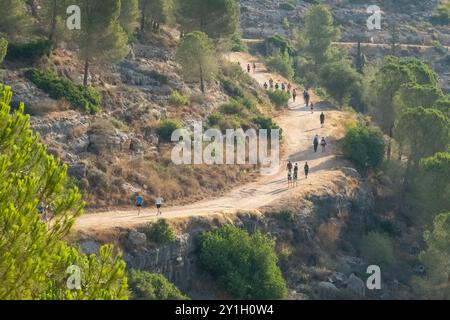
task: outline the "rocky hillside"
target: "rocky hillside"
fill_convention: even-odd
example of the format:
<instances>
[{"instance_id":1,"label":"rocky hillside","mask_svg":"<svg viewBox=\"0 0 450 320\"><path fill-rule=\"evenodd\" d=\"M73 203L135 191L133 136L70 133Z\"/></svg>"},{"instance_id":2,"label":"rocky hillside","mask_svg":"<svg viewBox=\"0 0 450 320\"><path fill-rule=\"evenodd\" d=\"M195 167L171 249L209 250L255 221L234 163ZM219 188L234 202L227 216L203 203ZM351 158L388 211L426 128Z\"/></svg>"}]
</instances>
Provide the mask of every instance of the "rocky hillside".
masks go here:
<instances>
[{"instance_id":1,"label":"rocky hillside","mask_svg":"<svg viewBox=\"0 0 450 320\"><path fill-rule=\"evenodd\" d=\"M24 73L33 66L6 62L3 82L14 89L14 105L24 102L31 119L34 130L40 133L43 142L48 145L48 150L69 166L68 171L83 192L89 208L103 208L107 206L128 206L133 203L136 192L146 194L149 203L160 193L173 204L196 200L226 191L230 186L252 179L251 168L237 166L232 168L201 166L195 172L183 166L174 166L171 161L171 145L161 143L157 132L158 124L167 119L173 119L186 128L190 128L194 120L202 121L207 126L207 117L232 98L218 81L209 83L207 94L203 96L197 84L186 84L181 77L179 68L175 62L175 50L178 39L173 30L164 27L160 34L153 34L142 44L133 45L127 58L116 65L106 65L98 64L94 67L89 80L102 97L102 111L95 116L69 108L69 103L64 100L54 100L28 80ZM49 70L78 84L82 82L82 65L70 48L57 48L51 56L35 66L43 70ZM176 91L189 99L189 104L178 106L170 100L170 95ZM247 89L258 96L258 86L247 79ZM269 106L267 99L262 96L257 101ZM220 64L225 68L230 64L224 61Z\"/></svg>"},{"instance_id":2,"label":"rocky hillside","mask_svg":"<svg viewBox=\"0 0 450 320\"><path fill-rule=\"evenodd\" d=\"M301 29L304 24L303 17L310 6L315 3L323 3L329 5L335 18L335 22L342 27L342 41L356 41L359 36L369 40L372 36L375 43L389 43L391 36L391 27L394 21L397 28L399 42L406 43L431 45L434 40L438 40L445 45L450 45L450 30L446 27L431 26L430 18L438 4L439 0L409 1L401 1L401 6L394 1L377 0L371 2L351 0L335 0L313 1L295 0L291 1L285 0L264 1L254 0L240 0L242 17L241 22L242 33L245 38L261 38L270 34L278 34L291 35L293 28L297 27ZM366 12L368 5L378 5L382 10L382 29L369 31L366 26L366 22L369 16ZM287 19L288 23L282 22Z\"/></svg>"}]
</instances>

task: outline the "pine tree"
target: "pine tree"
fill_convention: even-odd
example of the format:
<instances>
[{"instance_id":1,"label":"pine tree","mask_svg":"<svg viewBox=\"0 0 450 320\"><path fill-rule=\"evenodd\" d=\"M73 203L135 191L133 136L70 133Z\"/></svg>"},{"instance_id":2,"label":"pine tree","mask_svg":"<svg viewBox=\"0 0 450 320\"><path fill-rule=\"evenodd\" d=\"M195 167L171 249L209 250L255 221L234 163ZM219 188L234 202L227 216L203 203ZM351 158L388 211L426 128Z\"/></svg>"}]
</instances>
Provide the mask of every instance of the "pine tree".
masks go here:
<instances>
[{"instance_id":1,"label":"pine tree","mask_svg":"<svg viewBox=\"0 0 450 320\"><path fill-rule=\"evenodd\" d=\"M41 18L41 22L47 27L48 33L48 38L54 45L57 40L59 33L62 33L64 26L66 10L69 4L68 0L42 0L41 4L43 16Z\"/></svg>"},{"instance_id":2,"label":"pine tree","mask_svg":"<svg viewBox=\"0 0 450 320\"><path fill-rule=\"evenodd\" d=\"M178 47L176 55L176 59L181 66L184 79L187 81L200 81L200 88L203 93L205 92L205 82L213 78L217 73L217 62L215 58L215 49L212 42L205 33L198 31L188 34L183 38Z\"/></svg>"},{"instance_id":3,"label":"pine tree","mask_svg":"<svg viewBox=\"0 0 450 320\"><path fill-rule=\"evenodd\" d=\"M8 41L5 39L0 37L0 65L1 65L7 53L7 51Z\"/></svg>"},{"instance_id":4,"label":"pine tree","mask_svg":"<svg viewBox=\"0 0 450 320\"><path fill-rule=\"evenodd\" d=\"M10 114L11 88L0 86L0 284L0 299L127 299L127 281L125 275L125 264L119 254L115 255L112 246L103 246L98 256L92 255L88 257L74 248L70 247L62 240L67 236L77 217L81 214L84 204L76 187L72 187L66 174L67 168L52 156L47 155L45 147L39 143L39 137L31 132L29 118L23 112L23 104L14 112ZM72 291L67 287L68 275L66 271L71 265L79 268L81 277L80 288ZM43 205L49 221L45 222L38 213L39 204Z\"/></svg>"},{"instance_id":5,"label":"pine tree","mask_svg":"<svg viewBox=\"0 0 450 320\"><path fill-rule=\"evenodd\" d=\"M80 57L84 62L84 79L83 84L87 87L90 64L100 59L105 62L115 62L124 58L128 52L128 38L126 33L120 24L119 18L121 11L121 0L79 0L78 3L81 9L82 21L82 28L77 34L76 39L80 47Z\"/></svg>"},{"instance_id":6,"label":"pine tree","mask_svg":"<svg viewBox=\"0 0 450 320\"><path fill-rule=\"evenodd\" d=\"M119 20L122 27L129 36L133 36L139 25L140 12L139 7L139 0L121 0L121 10Z\"/></svg>"},{"instance_id":7,"label":"pine tree","mask_svg":"<svg viewBox=\"0 0 450 320\"><path fill-rule=\"evenodd\" d=\"M240 12L238 4L236 0L185 0L180 2L178 10L178 22L182 25L185 30L192 31L198 30L204 32L210 37L214 39L232 36L236 33L239 21Z\"/></svg>"},{"instance_id":8,"label":"pine tree","mask_svg":"<svg viewBox=\"0 0 450 320\"><path fill-rule=\"evenodd\" d=\"M22 35L29 25L29 18L26 13L25 2L24 0L0 0L0 6L2 14L0 20L0 35L5 35L9 39L15 39Z\"/></svg>"}]
</instances>

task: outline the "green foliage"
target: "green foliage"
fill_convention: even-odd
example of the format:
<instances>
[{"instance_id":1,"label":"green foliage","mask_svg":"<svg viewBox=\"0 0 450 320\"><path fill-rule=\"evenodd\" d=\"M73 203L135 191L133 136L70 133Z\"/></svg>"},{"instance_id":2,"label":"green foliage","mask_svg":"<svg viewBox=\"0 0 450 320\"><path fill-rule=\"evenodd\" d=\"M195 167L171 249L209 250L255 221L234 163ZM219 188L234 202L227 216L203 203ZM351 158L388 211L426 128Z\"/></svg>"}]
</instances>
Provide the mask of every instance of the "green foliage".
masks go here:
<instances>
[{"instance_id":1,"label":"green foliage","mask_svg":"<svg viewBox=\"0 0 450 320\"><path fill-rule=\"evenodd\" d=\"M176 130L181 128L181 124L176 120L170 119L166 120L165 120L160 123L157 129L157 133L160 138L163 142L170 142L171 140L172 133Z\"/></svg>"},{"instance_id":2,"label":"green foliage","mask_svg":"<svg viewBox=\"0 0 450 320\"><path fill-rule=\"evenodd\" d=\"M357 71L352 68L349 63L341 62L337 62L335 63L330 63L323 66L320 75L320 84L327 92L339 105L341 108L345 104L353 93L357 92L361 84L361 78Z\"/></svg>"},{"instance_id":3,"label":"green foliage","mask_svg":"<svg viewBox=\"0 0 450 320\"><path fill-rule=\"evenodd\" d=\"M421 107L416 108L406 108L400 115L396 127L397 138L407 150L411 161L417 165L421 158L428 157L433 155L438 152L446 150L449 142L450 119L439 110L431 108L426 109Z\"/></svg>"},{"instance_id":4,"label":"green foliage","mask_svg":"<svg viewBox=\"0 0 450 320\"><path fill-rule=\"evenodd\" d=\"M190 104L190 102L189 98L184 96L180 93L177 91L173 91L169 97L169 103L176 106L185 106Z\"/></svg>"},{"instance_id":5,"label":"green foliage","mask_svg":"<svg viewBox=\"0 0 450 320\"><path fill-rule=\"evenodd\" d=\"M2 38L0 38L0 65L1 65L6 55L8 46L8 41L6 39Z\"/></svg>"},{"instance_id":6,"label":"green foliage","mask_svg":"<svg viewBox=\"0 0 450 320\"><path fill-rule=\"evenodd\" d=\"M174 243L176 240L176 236L172 228L165 219L160 219L155 223L151 223L146 230L145 234L146 234L148 240L157 244L165 245Z\"/></svg>"},{"instance_id":7,"label":"green foliage","mask_svg":"<svg viewBox=\"0 0 450 320\"><path fill-rule=\"evenodd\" d=\"M0 0L0 7L3 13L0 22L0 34L5 34L9 40L17 38L21 36L26 31L29 26L29 22L30 18L27 13L25 1L23 0Z\"/></svg>"},{"instance_id":8,"label":"green foliage","mask_svg":"<svg viewBox=\"0 0 450 320\"><path fill-rule=\"evenodd\" d=\"M48 34L48 39L50 43L54 44L58 42L67 35L66 28L66 20L67 14L66 12L68 7L71 3L67 0L42 0L38 3L41 7L39 11L40 15L40 22L46 30Z\"/></svg>"},{"instance_id":9,"label":"green foliage","mask_svg":"<svg viewBox=\"0 0 450 320\"><path fill-rule=\"evenodd\" d=\"M74 39L80 48L79 53L80 58L84 61L85 68L83 85L87 86L89 73L90 64L97 60L102 60L102 62L117 62L124 58L128 53L128 37L120 23L119 19L121 12L121 0L79 0L74 2L80 6L82 19L82 28L75 33Z\"/></svg>"},{"instance_id":10,"label":"green foliage","mask_svg":"<svg viewBox=\"0 0 450 320\"><path fill-rule=\"evenodd\" d=\"M39 136L34 135L30 128L29 117L23 114L23 103L14 113L10 113L10 102L12 95L9 87L0 88L0 172L0 239L0 299L127 299L127 280L125 274L125 263L119 254L115 254L112 246L103 246L98 255L86 256L76 249L67 245L63 240L67 237L77 217L81 214L84 204L77 189L71 185L66 174L67 168L52 156L47 155L45 147L39 143ZM65 271L72 265L80 267L81 288L77 290L69 290L67 286L68 275ZM46 214L52 223L45 223L38 214L37 207L40 202L46 206Z\"/></svg>"},{"instance_id":11,"label":"green foliage","mask_svg":"<svg viewBox=\"0 0 450 320\"><path fill-rule=\"evenodd\" d=\"M424 264L426 272L425 277L416 277L412 280L415 285L413 287L422 297L426 297L430 299L442 299L447 300L450 296L450 213L444 213L436 216L433 225L433 230L424 232L424 239L427 245L426 250L422 251L419 256L420 261Z\"/></svg>"},{"instance_id":12,"label":"green foliage","mask_svg":"<svg viewBox=\"0 0 450 320\"><path fill-rule=\"evenodd\" d=\"M392 264L395 260L394 256L393 245L391 239L387 235L375 232L371 232L362 238L360 246L360 252L365 258L369 264L374 264L382 266L388 266Z\"/></svg>"},{"instance_id":13,"label":"green foliage","mask_svg":"<svg viewBox=\"0 0 450 320\"><path fill-rule=\"evenodd\" d=\"M183 26L185 30L192 31L198 30L205 33L210 37L214 39L229 37L236 33L239 21L240 12L238 2L235 0L185 0L179 2L178 18L178 22Z\"/></svg>"},{"instance_id":14,"label":"green foliage","mask_svg":"<svg viewBox=\"0 0 450 320\"><path fill-rule=\"evenodd\" d=\"M169 24L173 22L175 18L175 0L140 0L139 2L141 14L141 31L145 31L149 26L151 29L151 19L155 19L159 22L163 22Z\"/></svg>"},{"instance_id":15,"label":"green foliage","mask_svg":"<svg viewBox=\"0 0 450 320\"><path fill-rule=\"evenodd\" d=\"M333 17L327 6L320 4L312 6L308 11L305 17L305 31L304 35L305 43L305 51L312 59L316 65L323 63L327 60L327 54L331 47L331 43L339 38L340 34L340 30L333 25Z\"/></svg>"},{"instance_id":16,"label":"green foliage","mask_svg":"<svg viewBox=\"0 0 450 320\"><path fill-rule=\"evenodd\" d=\"M438 100L443 97L443 93L441 89L434 84L432 85L428 84L422 85L423 84L412 83L403 84L397 94L396 99L394 102L396 109L396 113L406 108L422 107L429 108L433 107Z\"/></svg>"},{"instance_id":17,"label":"green foliage","mask_svg":"<svg viewBox=\"0 0 450 320\"><path fill-rule=\"evenodd\" d=\"M240 34L236 33L231 37L231 50L234 52L248 52L248 46L242 41L241 36Z\"/></svg>"},{"instance_id":18,"label":"green foliage","mask_svg":"<svg viewBox=\"0 0 450 320\"><path fill-rule=\"evenodd\" d=\"M187 81L200 81L200 88L202 92L205 92L204 82L212 79L216 76L218 69L217 62L215 56L215 50L214 45L205 33L196 31L185 36L179 44L176 54L176 59L182 68L183 78Z\"/></svg>"},{"instance_id":19,"label":"green foliage","mask_svg":"<svg viewBox=\"0 0 450 320\"><path fill-rule=\"evenodd\" d=\"M435 13L431 16L430 20L433 25L449 25L450 23L450 3L445 4L447 5L443 5L438 8Z\"/></svg>"},{"instance_id":20,"label":"green foliage","mask_svg":"<svg viewBox=\"0 0 450 320\"><path fill-rule=\"evenodd\" d=\"M120 24L126 33L131 37L133 36L137 29L139 25L140 12L139 9L139 0L122 0L121 3L120 15L119 18Z\"/></svg>"},{"instance_id":21,"label":"green foliage","mask_svg":"<svg viewBox=\"0 0 450 320\"><path fill-rule=\"evenodd\" d=\"M266 59L266 64L268 68L277 71L286 78L290 80L292 80L294 75L293 63L293 59L289 54L287 50L286 49L282 55L281 51L279 49L275 49L273 56L272 56Z\"/></svg>"},{"instance_id":22,"label":"green foliage","mask_svg":"<svg viewBox=\"0 0 450 320\"><path fill-rule=\"evenodd\" d=\"M283 36L279 35L270 35L265 38L265 48L266 48L265 52L267 56L273 55L277 49L280 52L288 52L289 56L293 56L295 52L295 49L289 39Z\"/></svg>"},{"instance_id":23,"label":"green foliage","mask_svg":"<svg viewBox=\"0 0 450 320\"><path fill-rule=\"evenodd\" d=\"M34 83L37 87L49 94L50 97L54 99L65 99L75 108L83 110L87 112L94 113L98 112L100 110L101 100L101 96L96 90L89 86L87 87L76 85L68 79L63 79L58 77L53 73L49 71L34 69L27 71L25 75L27 79Z\"/></svg>"},{"instance_id":24,"label":"green foliage","mask_svg":"<svg viewBox=\"0 0 450 320\"><path fill-rule=\"evenodd\" d=\"M287 107L290 99L290 94L285 91L279 89L277 90L270 90L267 92L269 97L271 101L276 107L280 108Z\"/></svg>"},{"instance_id":25,"label":"green foliage","mask_svg":"<svg viewBox=\"0 0 450 320\"><path fill-rule=\"evenodd\" d=\"M258 232L252 235L244 231L231 225L227 225L217 230L202 234L200 241L200 258L203 265L217 278L220 285L237 299L280 299L286 296L287 292L286 285L279 268L277 264L278 259L274 250L274 242Z\"/></svg>"},{"instance_id":26,"label":"green foliage","mask_svg":"<svg viewBox=\"0 0 450 320\"><path fill-rule=\"evenodd\" d=\"M47 40L36 40L38 41L23 43L9 43L6 58L6 60L11 61L26 61L32 63L38 62L41 58L49 56L51 52L52 48L52 42Z\"/></svg>"},{"instance_id":27,"label":"green foliage","mask_svg":"<svg viewBox=\"0 0 450 320\"><path fill-rule=\"evenodd\" d=\"M381 131L377 128L373 127L369 127L359 124L357 127L349 129L342 143L344 155L353 162L361 169L376 168L382 163L384 157L385 147L385 143Z\"/></svg>"},{"instance_id":28,"label":"green foliage","mask_svg":"<svg viewBox=\"0 0 450 320\"><path fill-rule=\"evenodd\" d=\"M133 298L140 300L186 300L190 299L182 293L178 288L167 280L163 275L149 272L132 269L128 274L129 285L133 295Z\"/></svg>"},{"instance_id":29,"label":"green foliage","mask_svg":"<svg viewBox=\"0 0 450 320\"><path fill-rule=\"evenodd\" d=\"M221 113L228 115L243 115L245 111L244 107L242 104L235 100L232 100L227 103L222 105L220 108Z\"/></svg>"}]
</instances>

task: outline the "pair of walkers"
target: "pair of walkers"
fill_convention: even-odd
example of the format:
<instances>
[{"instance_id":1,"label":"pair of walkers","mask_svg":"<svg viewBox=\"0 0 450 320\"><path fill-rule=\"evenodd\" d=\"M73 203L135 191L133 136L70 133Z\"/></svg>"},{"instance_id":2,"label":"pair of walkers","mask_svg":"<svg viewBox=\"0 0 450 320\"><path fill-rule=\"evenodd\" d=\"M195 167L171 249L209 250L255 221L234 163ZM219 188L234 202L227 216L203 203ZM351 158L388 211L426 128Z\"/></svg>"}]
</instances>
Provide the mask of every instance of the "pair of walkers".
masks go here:
<instances>
[{"instance_id":1,"label":"pair of walkers","mask_svg":"<svg viewBox=\"0 0 450 320\"><path fill-rule=\"evenodd\" d=\"M156 198L155 203L157 211L157 216L160 215L162 215L162 211L161 210L164 200L160 195ZM139 194L136 196L136 200L135 204L137 208L138 212L138 215L140 215L140 212L143 206L144 199L142 198L144 197Z\"/></svg>"},{"instance_id":2,"label":"pair of walkers","mask_svg":"<svg viewBox=\"0 0 450 320\"><path fill-rule=\"evenodd\" d=\"M321 146L322 152L326 152L326 149L327 143L324 137L323 136L319 143L319 137L320 136L316 135L313 142L314 152L316 153L318 150L319 145Z\"/></svg>"}]
</instances>

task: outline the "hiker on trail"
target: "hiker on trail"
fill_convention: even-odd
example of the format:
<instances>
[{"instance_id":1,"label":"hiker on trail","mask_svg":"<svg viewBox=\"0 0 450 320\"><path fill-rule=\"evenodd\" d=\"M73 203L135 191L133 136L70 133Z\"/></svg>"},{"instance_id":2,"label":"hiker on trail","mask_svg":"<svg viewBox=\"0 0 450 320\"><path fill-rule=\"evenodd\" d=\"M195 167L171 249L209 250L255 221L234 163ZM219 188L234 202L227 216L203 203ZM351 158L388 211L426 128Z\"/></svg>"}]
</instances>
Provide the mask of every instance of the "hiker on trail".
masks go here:
<instances>
[{"instance_id":1,"label":"hiker on trail","mask_svg":"<svg viewBox=\"0 0 450 320\"><path fill-rule=\"evenodd\" d=\"M312 115L314 112L314 106L312 102L310 103L311 113Z\"/></svg>"},{"instance_id":2,"label":"hiker on trail","mask_svg":"<svg viewBox=\"0 0 450 320\"><path fill-rule=\"evenodd\" d=\"M293 186L292 181L292 171L288 171L288 186L289 188L292 184Z\"/></svg>"},{"instance_id":3,"label":"hiker on trail","mask_svg":"<svg viewBox=\"0 0 450 320\"><path fill-rule=\"evenodd\" d=\"M282 83L281 87L283 91L285 91L286 87L284 83Z\"/></svg>"},{"instance_id":4,"label":"hiker on trail","mask_svg":"<svg viewBox=\"0 0 450 320\"><path fill-rule=\"evenodd\" d=\"M310 168L309 167L308 162L306 162L304 168L305 178L308 179L309 172Z\"/></svg>"},{"instance_id":5,"label":"hiker on trail","mask_svg":"<svg viewBox=\"0 0 450 320\"><path fill-rule=\"evenodd\" d=\"M325 117L324 113L322 112L320 116L320 123L322 128L324 127Z\"/></svg>"},{"instance_id":6,"label":"hiker on trail","mask_svg":"<svg viewBox=\"0 0 450 320\"><path fill-rule=\"evenodd\" d=\"M310 96L307 90L305 89L303 94L306 107L308 107L309 106Z\"/></svg>"},{"instance_id":7,"label":"hiker on trail","mask_svg":"<svg viewBox=\"0 0 450 320\"><path fill-rule=\"evenodd\" d=\"M138 212L138 216L140 215L141 209L143 206L143 198L139 193L136 198L136 200L135 204L137 208Z\"/></svg>"},{"instance_id":8,"label":"hiker on trail","mask_svg":"<svg viewBox=\"0 0 450 320\"><path fill-rule=\"evenodd\" d=\"M164 199L159 195L157 199L156 200L157 215L162 215L162 213L161 208L164 201Z\"/></svg>"},{"instance_id":9,"label":"hiker on trail","mask_svg":"<svg viewBox=\"0 0 450 320\"><path fill-rule=\"evenodd\" d=\"M275 85L275 90L278 90L279 89L279 85L277 82Z\"/></svg>"},{"instance_id":10,"label":"hiker on trail","mask_svg":"<svg viewBox=\"0 0 450 320\"><path fill-rule=\"evenodd\" d=\"M314 138L313 144L314 148L314 152L316 153L319 145L319 137L317 134Z\"/></svg>"},{"instance_id":11,"label":"hiker on trail","mask_svg":"<svg viewBox=\"0 0 450 320\"><path fill-rule=\"evenodd\" d=\"M296 163L294 167L293 183L296 187L298 183L298 164Z\"/></svg>"},{"instance_id":12,"label":"hiker on trail","mask_svg":"<svg viewBox=\"0 0 450 320\"><path fill-rule=\"evenodd\" d=\"M289 83L288 82L287 88L287 92L290 93L292 88L291 84Z\"/></svg>"},{"instance_id":13,"label":"hiker on trail","mask_svg":"<svg viewBox=\"0 0 450 320\"><path fill-rule=\"evenodd\" d=\"M293 166L291 162L292 161L288 161L287 168L288 171L291 171L292 170Z\"/></svg>"},{"instance_id":14,"label":"hiker on trail","mask_svg":"<svg viewBox=\"0 0 450 320\"><path fill-rule=\"evenodd\" d=\"M264 84L264 89L267 90L268 89L268 85L266 81Z\"/></svg>"},{"instance_id":15,"label":"hiker on trail","mask_svg":"<svg viewBox=\"0 0 450 320\"><path fill-rule=\"evenodd\" d=\"M274 85L274 80L271 78L269 81L270 89L273 89Z\"/></svg>"},{"instance_id":16,"label":"hiker on trail","mask_svg":"<svg viewBox=\"0 0 450 320\"><path fill-rule=\"evenodd\" d=\"M248 63L247 68L248 73L250 73L251 69L250 63L249 65Z\"/></svg>"},{"instance_id":17,"label":"hiker on trail","mask_svg":"<svg viewBox=\"0 0 450 320\"><path fill-rule=\"evenodd\" d=\"M294 103L296 100L297 94L296 89L294 89L292 94L293 100Z\"/></svg>"},{"instance_id":18,"label":"hiker on trail","mask_svg":"<svg viewBox=\"0 0 450 320\"><path fill-rule=\"evenodd\" d=\"M320 143L322 148L322 152L325 152L326 150L326 148L327 144L324 137L322 137L321 143Z\"/></svg>"},{"instance_id":19,"label":"hiker on trail","mask_svg":"<svg viewBox=\"0 0 450 320\"><path fill-rule=\"evenodd\" d=\"M256 63L253 63L253 71L256 72Z\"/></svg>"}]
</instances>

